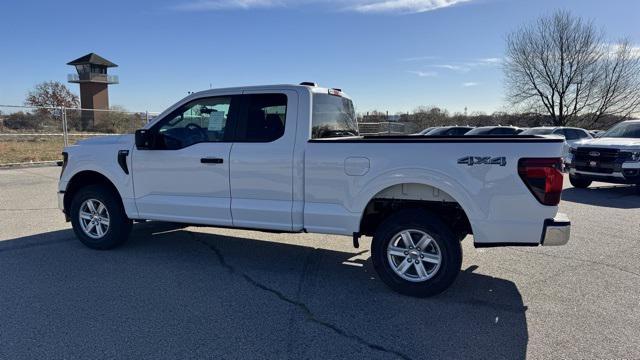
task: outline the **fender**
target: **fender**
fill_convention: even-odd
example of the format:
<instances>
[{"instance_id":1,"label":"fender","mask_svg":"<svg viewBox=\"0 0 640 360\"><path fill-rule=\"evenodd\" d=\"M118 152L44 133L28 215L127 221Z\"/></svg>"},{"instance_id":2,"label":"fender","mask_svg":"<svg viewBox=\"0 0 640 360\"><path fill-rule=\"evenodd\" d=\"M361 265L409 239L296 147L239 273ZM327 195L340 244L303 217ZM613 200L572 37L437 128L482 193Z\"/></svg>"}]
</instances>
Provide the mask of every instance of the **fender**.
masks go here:
<instances>
[{"instance_id":1,"label":"fender","mask_svg":"<svg viewBox=\"0 0 640 360\"><path fill-rule=\"evenodd\" d=\"M102 162L84 159L74 162L70 168L66 168L60 183L61 186L60 191L65 191L71 179L78 174L85 171L91 171L102 175L110 181L114 185L122 200L126 213L129 218L137 218L138 212L134 199L133 192L133 185L131 176L124 173L117 164L117 160L114 155L113 169L103 166L101 166Z\"/></svg>"}]
</instances>

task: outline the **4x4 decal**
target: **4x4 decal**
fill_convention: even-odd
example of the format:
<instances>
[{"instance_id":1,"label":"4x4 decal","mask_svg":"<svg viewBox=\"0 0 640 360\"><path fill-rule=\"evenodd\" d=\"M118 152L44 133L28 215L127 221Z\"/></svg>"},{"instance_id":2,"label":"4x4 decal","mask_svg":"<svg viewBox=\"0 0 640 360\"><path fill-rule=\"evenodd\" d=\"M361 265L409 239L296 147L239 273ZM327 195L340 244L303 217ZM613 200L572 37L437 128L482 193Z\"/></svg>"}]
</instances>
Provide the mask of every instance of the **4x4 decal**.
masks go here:
<instances>
[{"instance_id":1,"label":"4x4 decal","mask_svg":"<svg viewBox=\"0 0 640 360\"><path fill-rule=\"evenodd\" d=\"M468 156L458 159L457 164L465 164L469 166L480 165L493 165L506 166L506 157L499 157Z\"/></svg>"}]
</instances>

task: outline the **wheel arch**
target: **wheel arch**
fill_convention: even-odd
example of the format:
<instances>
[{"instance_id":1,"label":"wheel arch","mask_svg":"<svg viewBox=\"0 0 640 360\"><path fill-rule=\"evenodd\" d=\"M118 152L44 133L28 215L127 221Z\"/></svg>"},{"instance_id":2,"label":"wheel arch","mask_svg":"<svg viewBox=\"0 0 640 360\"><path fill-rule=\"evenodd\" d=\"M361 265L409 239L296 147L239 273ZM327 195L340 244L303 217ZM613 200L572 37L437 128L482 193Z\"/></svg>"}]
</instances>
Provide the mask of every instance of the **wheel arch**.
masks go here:
<instances>
[{"instance_id":1,"label":"wheel arch","mask_svg":"<svg viewBox=\"0 0 640 360\"><path fill-rule=\"evenodd\" d=\"M470 200L466 199L462 201L458 199L466 197L456 192L445 191L442 186L436 186L432 182L421 180L410 180L392 183L387 183L376 188L374 193L367 196L367 200L360 211L359 234L372 236L379 224L386 218L399 211L409 209L422 209L432 213L437 213L440 217L452 230L460 235L473 234L473 229L468 211Z\"/></svg>"},{"instance_id":2,"label":"wheel arch","mask_svg":"<svg viewBox=\"0 0 640 360\"><path fill-rule=\"evenodd\" d=\"M68 216L72 199L79 190L86 186L99 184L105 186L118 195L118 200L123 207L122 195L112 180L105 175L97 171L91 170L82 170L73 175L68 182L65 191L63 200L65 212Z\"/></svg>"}]
</instances>

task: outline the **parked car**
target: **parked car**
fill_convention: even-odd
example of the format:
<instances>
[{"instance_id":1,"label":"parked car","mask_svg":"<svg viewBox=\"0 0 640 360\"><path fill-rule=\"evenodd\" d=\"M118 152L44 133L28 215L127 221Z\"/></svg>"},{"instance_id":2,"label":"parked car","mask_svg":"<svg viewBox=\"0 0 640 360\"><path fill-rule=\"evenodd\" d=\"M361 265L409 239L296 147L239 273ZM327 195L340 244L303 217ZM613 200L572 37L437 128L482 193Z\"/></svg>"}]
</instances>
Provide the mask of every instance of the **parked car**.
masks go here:
<instances>
[{"instance_id":1,"label":"parked car","mask_svg":"<svg viewBox=\"0 0 640 360\"><path fill-rule=\"evenodd\" d=\"M466 133L465 135L483 135L487 136L506 135L516 135L523 131L521 128L510 126L485 126L483 127L478 127Z\"/></svg>"},{"instance_id":2,"label":"parked car","mask_svg":"<svg viewBox=\"0 0 640 360\"><path fill-rule=\"evenodd\" d=\"M478 137L471 139L394 136L362 137L357 135L356 115L351 99L340 90L307 85L276 85L209 90L189 95L133 135L90 138L65 148L59 188L59 205L80 241L92 249L111 249L125 242L134 221L150 220L293 233L303 232L348 235L357 248L360 235L372 236L371 258L379 277L394 290L413 296L430 296L446 290L459 273L462 261L461 239L472 233L475 247L561 245L569 241L570 220L558 211L563 181L561 163L562 139L539 137Z\"/></svg>"},{"instance_id":3,"label":"parked car","mask_svg":"<svg viewBox=\"0 0 640 360\"><path fill-rule=\"evenodd\" d=\"M465 126L447 126L445 127L441 127L433 129L425 134L427 136L461 136L473 129L473 127Z\"/></svg>"},{"instance_id":4,"label":"parked car","mask_svg":"<svg viewBox=\"0 0 640 360\"><path fill-rule=\"evenodd\" d=\"M562 137L565 141L565 145L563 149L563 159L567 162L570 155L570 149L576 147L581 142L593 138L588 131L580 128L570 127L534 127L521 132L520 135L554 135Z\"/></svg>"},{"instance_id":5,"label":"parked car","mask_svg":"<svg viewBox=\"0 0 640 360\"><path fill-rule=\"evenodd\" d=\"M572 154L569 164L570 181L573 186L579 188L587 188L593 181L597 181L622 184L633 184L640 185L640 120L628 120L617 124L597 138L580 143L576 148L571 150Z\"/></svg>"},{"instance_id":6,"label":"parked car","mask_svg":"<svg viewBox=\"0 0 640 360\"><path fill-rule=\"evenodd\" d=\"M429 127L415 134L416 135L425 135L432 130L437 128L439 127Z\"/></svg>"}]
</instances>

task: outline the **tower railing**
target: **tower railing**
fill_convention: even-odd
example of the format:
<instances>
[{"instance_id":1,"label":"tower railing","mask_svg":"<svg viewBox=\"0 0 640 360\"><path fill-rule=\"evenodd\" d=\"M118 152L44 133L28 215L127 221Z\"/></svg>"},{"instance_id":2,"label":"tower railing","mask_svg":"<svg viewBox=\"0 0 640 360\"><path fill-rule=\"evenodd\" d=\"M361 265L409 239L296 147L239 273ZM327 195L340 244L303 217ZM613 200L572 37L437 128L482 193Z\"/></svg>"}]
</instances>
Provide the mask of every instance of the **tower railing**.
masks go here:
<instances>
[{"instance_id":1,"label":"tower railing","mask_svg":"<svg viewBox=\"0 0 640 360\"><path fill-rule=\"evenodd\" d=\"M116 75L112 75L97 73L82 73L80 74L68 74L67 77L68 82L72 83L89 82L99 82L109 84L119 84L119 77Z\"/></svg>"}]
</instances>

